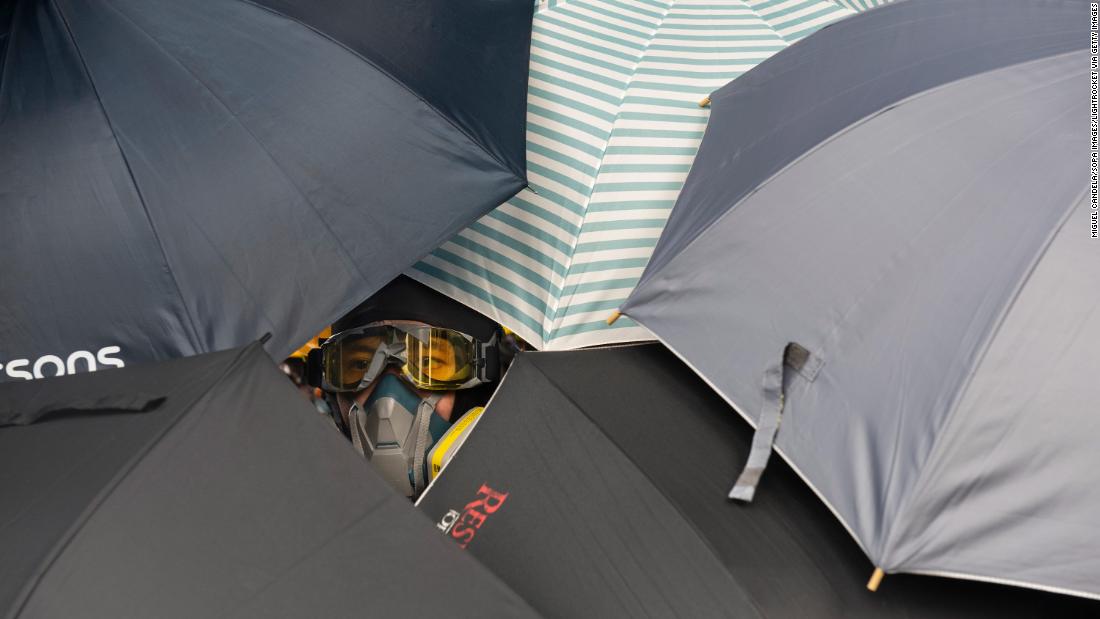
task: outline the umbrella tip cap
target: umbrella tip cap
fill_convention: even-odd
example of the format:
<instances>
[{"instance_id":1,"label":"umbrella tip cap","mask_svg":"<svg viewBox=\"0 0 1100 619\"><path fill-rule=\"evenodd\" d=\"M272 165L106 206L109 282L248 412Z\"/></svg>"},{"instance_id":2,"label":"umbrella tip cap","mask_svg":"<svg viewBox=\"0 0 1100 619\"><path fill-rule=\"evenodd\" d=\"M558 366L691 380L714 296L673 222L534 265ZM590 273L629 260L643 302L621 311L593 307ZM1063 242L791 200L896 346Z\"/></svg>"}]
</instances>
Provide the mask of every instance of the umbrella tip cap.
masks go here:
<instances>
[{"instance_id":1,"label":"umbrella tip cap","mask_svg":"<svg viewBox=\"0 0 1100 619\"><path fill-rule=\"evenodd\" d=\"M609 326L614 324L622 315L620 311L616 310L607 318L606 322Z\"/></svg>"},{"instance_id":2,"label":"umbrella tip cap","mask_svg":"<svg viewBox=\"0 0 1100 619\"><path fill-rule=\"evenodd\" d=\"M699 107L702 108L706 108L710 106L711 104L711 99L708 95L698 102Z\"/></svg>"},{"instance_id":3,"label":"umbrella tip cap","mask_svg":"<svg viewBox=\"0 0 1100 619\"><path fill-rule=\"evenodd\" d=\"M869 580L866 586L869 591L874 592L878 589L884 577L885 574L881 567L876 567Z\"/></svg>"}]
</instances>

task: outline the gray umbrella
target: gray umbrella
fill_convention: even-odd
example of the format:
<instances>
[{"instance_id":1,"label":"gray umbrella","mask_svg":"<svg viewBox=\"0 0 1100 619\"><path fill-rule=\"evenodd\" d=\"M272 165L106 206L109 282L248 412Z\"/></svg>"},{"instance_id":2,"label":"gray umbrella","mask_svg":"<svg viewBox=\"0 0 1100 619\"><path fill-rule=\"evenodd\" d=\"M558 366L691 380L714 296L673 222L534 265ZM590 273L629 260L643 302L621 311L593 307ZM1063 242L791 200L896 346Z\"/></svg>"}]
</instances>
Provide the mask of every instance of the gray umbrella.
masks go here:
<instances>
[{"instance_id":1,"label":"gray umbrella","mask_svg":"<svg viewBox=\"0 0 1100 619\"><path fill-rule=\"evenodd\" d=\"M1074 2L913 0L875 10L834 25L778 54L713 95L713 117L684 191L640 284L621 310L654 332L758 428L753 454L730 496L750 500L773 444L823 498L881 572L918 572L990 580L1100 597L1100 423L1089 386L1095 384L1095 342L1100 341L1100 261L1087 196L1088 3Z\"/></svg>"}]
</instances>

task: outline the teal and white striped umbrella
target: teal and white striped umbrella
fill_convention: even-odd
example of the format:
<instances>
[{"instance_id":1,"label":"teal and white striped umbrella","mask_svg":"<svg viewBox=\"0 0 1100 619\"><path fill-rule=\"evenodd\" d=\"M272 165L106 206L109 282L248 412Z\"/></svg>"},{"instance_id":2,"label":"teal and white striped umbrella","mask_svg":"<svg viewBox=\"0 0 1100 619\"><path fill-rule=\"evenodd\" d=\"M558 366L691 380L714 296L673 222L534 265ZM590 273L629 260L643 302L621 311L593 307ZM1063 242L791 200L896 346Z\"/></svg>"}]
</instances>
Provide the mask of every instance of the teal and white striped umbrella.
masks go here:
<instances>
[{"instance_id":1,"label":"teal and white striped umbrella","mask_svg":"<svg viewBox=\"0 0 1100 619\"><path fill-rule=\"evenodd\" d=\"M544 0L533 24L528 103L528 188L456 236L416 265L410 275L497 320L540 349L564 349L652 338L643 328L624 318L609 326L605 319L629 295L649 258L692 163L710 113L698 105L705 96L793 42L834 21L885 0Z\"/></svg>"}]
</instances>

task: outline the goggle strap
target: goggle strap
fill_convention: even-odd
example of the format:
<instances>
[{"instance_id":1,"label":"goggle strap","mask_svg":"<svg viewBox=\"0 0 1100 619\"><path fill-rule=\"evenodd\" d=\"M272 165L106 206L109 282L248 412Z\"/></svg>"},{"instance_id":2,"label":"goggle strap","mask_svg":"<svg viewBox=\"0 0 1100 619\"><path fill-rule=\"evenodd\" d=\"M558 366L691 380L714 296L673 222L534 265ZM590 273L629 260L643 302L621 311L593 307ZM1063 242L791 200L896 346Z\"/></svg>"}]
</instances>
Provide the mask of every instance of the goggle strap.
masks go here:
<instances>
[{"instance_id":1,"label":"goggle strap","mask_svg":"<svg viewBox=\"0 0 1100 619\"><path fill-rule=\"evenodd\" d=\"M499 379L500 360L499 351L495 337L488 343L478 343L478 354L475 362L477 365L477 377L484 382L493 382Z\"/></svg>"}]
</instances>

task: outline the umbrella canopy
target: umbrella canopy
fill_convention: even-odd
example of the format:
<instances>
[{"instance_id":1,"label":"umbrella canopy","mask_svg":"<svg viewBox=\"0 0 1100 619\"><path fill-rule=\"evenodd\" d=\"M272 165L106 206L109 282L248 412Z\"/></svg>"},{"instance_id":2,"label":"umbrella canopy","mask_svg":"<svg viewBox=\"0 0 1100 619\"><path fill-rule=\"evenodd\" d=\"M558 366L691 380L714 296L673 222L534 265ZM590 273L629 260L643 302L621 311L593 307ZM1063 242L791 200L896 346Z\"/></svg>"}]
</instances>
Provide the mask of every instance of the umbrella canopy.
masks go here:
<instances>
[{"instance_id":1,"label":"umbrella canopy","mask_svg":"<svg viewBox=\"0 0 1100 619\"><path fill-rule=\"evenodd\" d=\"M529 188L456 236L415 266L409 274L508 326L538 348L559 349L652 338L629 319L606 325L607 314L624 300L640 276L683 183L710 114L697 104L703 97L786 46L825 25L853 13L843 5L862 8L878 2L834 2L827 0L650 0L628 3L600 0L549 1L535 16L532 42L529 107L527 111Z\"/></svg>"},{"instance_id":2,"label":"umbrella canopy","mask_svg":"<svg viewBox=\"0 0 1100 619\"><path fill-rule=\"evenodd\" d=\"M888 578L876 594L862 587L870 566L841 526L792 471L780 464L769 472L768 489L749 507L725 499L726 472L748 453L752 433L703 382L661 345L649 344L595 350L521 354L470 438L418 505L434 520L448 522L450 509L464 514L485 485L504 496L467 541L469 526L480 519L460 515L448 533L546 615L618 617L1032 617L1096 615L1100 605L1090 600L983 583L905 575Z\"/></svg>"},{"instance_id":3,"label":"umbrella canopy","mask_svg":"<svg viewBox=\"0 0 1100 619\"><path fill-rule=\"evenodd\" d=\"M914 0L885 7L836 24L784 51L714 95L714 115L687 183L647 271L622 311L650 329L761 429L759 448L736 491L748 497L774 443L841 519L875 564L887 572L921 572L994 580L1100 597L1100 424L1087 386L1095 384L1093 342L1100 340L1100 247L1091 239L1084 173L1086 100L1079 91L1088 78L1086 2Z\"/></svg>"},{"instance_id":4,"label":"umbrella canopy","mask_svg":"<svg viewBox=\"0 0 1100 619\"><path fill-rule=\"evenodd\" d=\"M330 425L300 396L257 344L246 348L120 370L0 386L0 588L0 615L7 617L338 617L434 613L450 616L535 616L525 603L481 565L438 536L431 524L390 488Z\"/></svg>"},{"instance_id":5,"label":"umbrella canopy","mask_svg":"<svg viewBox=\"0 0 1100 619\"><path fill-rule=\"evenodd\" d=\"M460 229L524 186L524 117L532 3L528 0L255 0L17 0L0 9L1 48L0 95L0 359L5 379L41 376L236 347L270 333L269 351L282 357Z\"/></svg>"}]
</instances>

